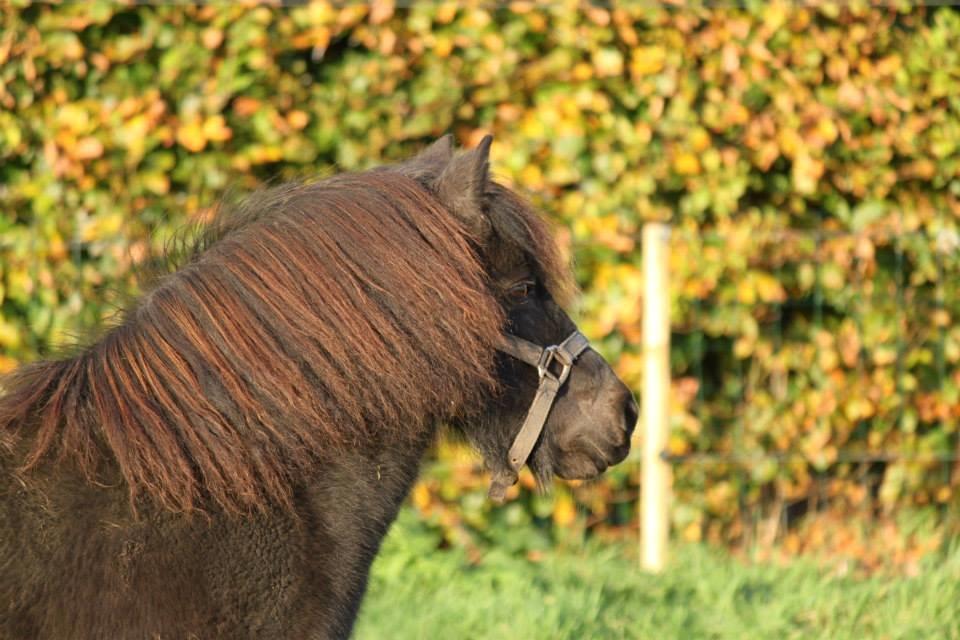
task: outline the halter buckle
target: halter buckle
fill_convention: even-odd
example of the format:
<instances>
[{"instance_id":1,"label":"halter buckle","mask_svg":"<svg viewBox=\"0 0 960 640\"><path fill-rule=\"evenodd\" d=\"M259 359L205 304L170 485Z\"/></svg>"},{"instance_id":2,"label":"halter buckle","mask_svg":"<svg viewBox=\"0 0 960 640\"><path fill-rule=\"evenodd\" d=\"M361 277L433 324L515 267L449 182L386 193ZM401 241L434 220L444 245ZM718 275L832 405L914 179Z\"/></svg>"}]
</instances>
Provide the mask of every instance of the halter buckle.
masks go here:
<instances>
[{"instance_id":1,"label":"halter buckle","mask_svg":"<svg viewBox=\"0 0 960 640\"><path fill-rule=\"evenodd\" d=\"M541 380L546 377L555 380L561 385L565 382L569 375L573 364L573 361L569 354L559 345L553 345L545 347L540 355L537 365L538 374ZM562 367L558 375L551 370L551 365L555 362L559 363Z\"/></svg>"}]
</instances>

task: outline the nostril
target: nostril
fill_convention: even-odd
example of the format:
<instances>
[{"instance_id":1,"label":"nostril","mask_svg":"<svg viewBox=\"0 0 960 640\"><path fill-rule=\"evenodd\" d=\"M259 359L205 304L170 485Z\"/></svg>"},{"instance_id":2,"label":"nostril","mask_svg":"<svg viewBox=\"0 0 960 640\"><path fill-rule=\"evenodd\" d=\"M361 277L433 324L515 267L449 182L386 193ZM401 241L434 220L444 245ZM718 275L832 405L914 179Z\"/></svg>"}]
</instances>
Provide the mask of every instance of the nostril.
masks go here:
<instances>
[{"instance_id":1,"label":"nostril","mask_svg":"<svg viewBox=\"0 0 960 640\"><path fill-rule=\"evenodd\" d=\"M639 407L632 395L628 395L624 408L625 422L625 426L628 436L632 434L636 426L639 414Z\"/></svg>"}]
</instances>

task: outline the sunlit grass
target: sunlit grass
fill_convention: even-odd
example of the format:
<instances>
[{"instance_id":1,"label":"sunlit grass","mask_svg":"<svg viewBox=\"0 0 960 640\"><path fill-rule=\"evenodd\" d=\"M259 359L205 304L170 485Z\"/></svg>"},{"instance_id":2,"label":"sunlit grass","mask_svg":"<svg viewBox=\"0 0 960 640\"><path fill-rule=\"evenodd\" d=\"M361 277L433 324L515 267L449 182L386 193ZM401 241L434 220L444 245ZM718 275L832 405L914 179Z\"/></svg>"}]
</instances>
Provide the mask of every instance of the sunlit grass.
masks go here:
<instances>
[{"instance_id":1,"label":"sunlit grass","mask_svg":"<svg viewBox=\"0 0 960 640\"><path fill-rule=\"evenodd\" d=\"M437 549L435 538L408 514L404 514L392 531L373 570L369 591L354 634L357 639L452 638L528 639L591 638L819 638L860 640L867 638L960 638L960 550L927 560L918 577L832 577L811 562L800 560L785 566L749 564L696 544L675 548L672 566L660 577L639 572L630 546L593 543L581 548L538 553L534 562L521 552L507 552L508 545L486 549L478 561L471 561L462 549ZM525 536L522 528L504 535Z\"/></svg>"}]
</instances>

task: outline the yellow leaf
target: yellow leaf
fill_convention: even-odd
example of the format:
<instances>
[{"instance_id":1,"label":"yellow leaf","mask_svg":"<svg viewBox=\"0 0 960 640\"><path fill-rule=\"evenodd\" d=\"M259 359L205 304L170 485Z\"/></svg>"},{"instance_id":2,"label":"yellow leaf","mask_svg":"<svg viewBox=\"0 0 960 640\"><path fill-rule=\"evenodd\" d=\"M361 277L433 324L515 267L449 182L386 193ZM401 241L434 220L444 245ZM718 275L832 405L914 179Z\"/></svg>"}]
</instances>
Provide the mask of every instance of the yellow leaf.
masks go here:
<instances>
[{"instance_id":1,"label":"yellow leaf","mask_svg":"<svg viewBox=\"0 0 960 640\"><path fill-rule=\"evenodd\" d=\"M232 137L232 130L226 125L224 117L220 114L209 117L204 121L202 129L202 135L208 140L218 142L226 141Z\"/></svg>"},{"instance_id":2,"label":"yellow leaf","mask_svg":"<svg viewBox=\"0 0 960 640\"><path fill-rule=\"evenodd\" d=\"M704 151L710 147L711 141L709 133L701 127L695 127L689 135L689 141L691 146L695 152L700 152Z\"/></svg>"},{"instance_id":3,"label":"yellow leaf","mask_svg":"<svg viewBox=\"0 0 960 640\"><path fill-rule=\"evenodd\" d=\"M695 521L687 525L683 530L681 535L685 542L700 542L702 538L702 528L700 522Z\"/></svg>"},{"instance_id":4,"label":"yellow leaf","mask_svg":"<svg viewBox=\"0 0 960 640\"><path fill-rule=\"evenodd\" d=\"M899 71L902 66L900 56L895 53L878 61L876 67L877 73L882 76L892 75L898 71Z\"/></svg>"},{"instance_id":5,"label":"yellow leaf","mask_svg":"<svg viewBox=\"0 0 960 640\"><path fill-rule=\"evenodd\" d=\"M261 101L255 98L245 96L241 96L234 101L233 108L238 115L244 117L250 116L257 112L261 107Z\"/></svg>"},{"instance_id":6,"label":"yellow leaf","mask_svg":"<svg viewBox=\"0 0 960 640\"><path fill-rule=\"evenodd\" d=\"M820 350L818 357L818 365L822 370L827 372L835 370L839 365L840 359L836 351L831 349Z\"/></svg>"},{"instance_id":7,"label":"yellow leaf","mask_svg":"<svg viewBox=\"0 0 960 640\"><path fill-rule=\"evenodd\" d=\"M546 135L546 129L543 122L536 112L530 111L524 117L521 126L521 131L523 136L528 139L535 140L544 138Z\"/></svg>"},{"instance_id":8,"label":"yellow leaf","mask_svg":"<svg viewBox=\"0 0 960 640\"><path fill-rule=\"evenodd\" d=\"M637 142L643 146L651 141L653 134L652 128L647 124L639 121L634 127L635 133L637 137Z\"/></svg>"},{"instance_id":9,"label":"yellow leaf","mask_svg":"<svg viewBox=\"0 0 960 640\"><path fill-rule=\"evenodd\" d=\"M530 13L536 7L535 3L528 0L520 0L509 3L508 7L511 12L522 15Z\"/></svg>"},{"instance_id":10,"label":"yellow leaf","mask_svg":"<svg viewBox=\"0 0 960 640\"><path fill-rule=\"evenodd\" d=\"M544 184L543 176L541 171L537 165L531 164L523 168L520 178L523 185L531 189L540 189Z\"/></svg>"},{"instance_id":11,"label":"yellow leaf","mask_svg":"<svg viewBox=\"0 0 960 640\"><path fill-rule=\"evenodd\" d=\"M395 9L393 0L373 0L370 4L370 12L369 19L372 24L380 24L390 19L393 15Z\"/></svg>"},{"instance_id":12,"label":"yellow leaf","mask_svg":"<svg viewBox=\"0 0 960 640\"><path fill-rule=\"evenodd\" d=\"M332 24L337 14L330 2L323 0L314 0L307 5L305 14L308 24L315 25L323 25Z\"/></svg>"},{"instance_id":13,"label":"yellow leaf","mask_svg":"<svg viewBox=\"0 0 960 640\"><path fill-rule=\"evenodd\" d=\"M875 412L874 406L870 400L862 397L849 398L844 406L844 415L851 421L856 421L869 418L873 416Z\"/></svg>"},{"instance_id":14,"label":"yellow leaf","mask_svg":"<svg viewBox=\"0 0 960 640\"><path fill-rule=\"evenodd\" d=\"M178 127L176 135L177 142L182 146L192 152L198 152L204 149L207 143L203 128L200 122L196 120L193 120Z\"/></svg>"},{"instance_id":15,"label":"yellow leaf","mask_svg":"<svg viewBox=\"0 0 960 640\"><path fill-rule=\"evenodd\" d=\"M728 511L735 493L732 486L729 482L720 482L715 484L706 491L705 498L705 502L708 509L714 513L722 513Z\"/></svg>"},{"instance_id":16,"label":"yellow leaf","mask_svg":"<svg viewBox=\"0 0 960 640\"><path fill-rule=\"evenodd\" d=\"M63 260L67 255L67 249L66 244L59 233L55 232L49 239L47 251L47 254L50 260L56 261ZM0 285L0 300L2 300L2 285Z\"/></svg>"},{"instance_id":17,"label":"yellow leaf","mask_svg":"<svg viewBox=\"0 0 960 640\"><path fill-rule=\"evenodd\" d=\"M93 137L86 137L79 140L73 150L73 156L78 159L83 160L93 159L102 156L104 149L103 144L97 139Z\"/></svg>"},{"instance_id":18,"label":"yellow leaf","mask_svg":"<svg viewBox=\"0 0 960 640\"><path fill-rule=\"evenodd\" d=\"M675 157L673 163L674 172L680 175L698 175L701 171L701 166L698 158L694 154L687 152L682 152Z\"/></svg>"},{"instance_id":19,"label":"yellow leaf","mask_svg":"<svg viewBox=\"0 0 960 640\"><path fill-rule=\"evenodd\" d=\"M788 10L786 4L775 1L768 4L763 11L762 18L765 26L771 33L776 31L786 22Z\"/></svg>"},{"instance_id":20,"label":"yellow leaf","mask_svg":"<svg viewBox=\"0 0 960 640\"><path fill-rule=\"evenodd\" d=\"M757 299L757 290L749 278L744 278L739 280L736 290L737 296L737 300L744 305L752 305L756 303Z\"/></svg>"},{"instance_id":21,"label":"yellow leaf","mask_svg":"<svg viewBox=\"0 0 960 640\"><path fill-rule=\"evenodd\" d=\"M252 163L257 164L261 164L279 161L283 156L283 151L281 147L277 145L251 145L247 147L247 156Z\"/></svg>"},{"instance_id":22,"label":"yellow leaf","mask_svg":"<svg viewBox=\"0 0 960 640\"><path fill-rule=\"evenodd\" d=\"M767 141L758 147L754 160L758 168L763 171L767 171L774 161L779 157L780 153L778 146L775 142Z\"/></svg>"},{"instance_id":23,"label":"yellow leaf","mask_svg":"<svg viewBox=\"0 0 960 640\"><path fill-rule=\"evenodd\" d=\"M743 359L749 357L753 352L755 344L752 340L746 337L741 337L736 340L734 344L734 356L739 359Z\"/></svg>"},{"instance_id":24,"label":"yellow leaf","mask_svg":"<svg viewBox=\"0 0 960 640\"><path fill-rule=\"evenodd\" d=\"M585 62L582 62L575 65L572 71L572 76L575 81L582 82L591 79L593 76L593 67Z\"/></svg>"},{"instance_id":25,"label":"yellow leaf","mask_svg":"<svg viewBox=\"0 0 960 640\"><path fill-rule=\"evenodd\" d=\"M158 195L164 195L169 192L170 183L169 179L165 174L157 172L147 172L140 175L141 182L145 188Z\"/></svg>"},{"instance_id":26,"label":"yellow leaf","mask_svg":"<svg viewBox=\"0 0 960 640\"><path fill-rule=\"evenodd\" d=\"M416 484L412 493L412 501L416 508L424 512L431 504L431 497L430 492L425 483L421 482Z\"/></svg>"},{"instance_id":27,"label":"yellow leaf","mask_svg":"<svg viewBox=\"0 0 960 640\"><path fill-rule=\"evenodd\" d=\"M648 47L641 47L633 49L631 54L630 71L634 77L641 77L658 73L664 68L666 57L666 49L661 46L652 46Z\"/></svg>"},{"instance_id":28,"label":"yellow leaf","mask_svg":"<svg viewBox=\"0 0 960 640\"><path fill-rule=\"evenodd\" d=\"M781 302L785 300L786 296L784 289L778 280L769 274L758 274L755 279L755 283L760 299L766 302Z\"/></svg>"},{"instance_id":29,"label":"yellow leaf","mask_svg":"<svg viewBox=\"0 0 960 640\"><path fill-rule=\"evenodd\" d=\"M103 239L115 235L122 228L124 219L121 213L114 213L99 216L91 220L82 230L80 235L84 242L89 242Z\"/></svg>"},{"instance_id":30,"label":"yellow leaf","mask_svg":"<svg viewBox=\"0 0 960 640\"><path fill-rule=\"evenodd\" d=\"M67 129L76 132L85 130L89 127L90 121L90 117L86 110L75 104L68 104L58 108L56 117L58 124Z\"/></svg>"},{"instance_id":31,"label":"yellow leaf","mask_svg":"<svg viewBox=\"0 0 960 640\"><path fill-rule=\"evenodd\" d=\"M732 125L743 125L750 121L750 111L742 104L738 102L733 102L728 105L727 118L727 122Z\"/></svg>"},{"instance_id":32,"label":"yellow leaf","mask_svg":"<svg viewBox=\"0 0 960 640\"><path fill-rule=\"evenodd\" d=\"M293 129L300 130L304 128L309 121L309 116L303 110L295 110L286 115L287 122Z\"/></svg>"},{"instance_id":33,"label":"yellow leaf","mask_svg":"<svg viewBox=\"0 0 960 640\"><path fill-rule=\"evenodd\" d=\"M794 8L791 13L791 21L790 28L796 32L801 32L808 26L811 20L811 13L806 9L800 9Z\"/></svg>"},{"instance_id":34,"label":"yellow leaf","mask_svg":"<svg viewBox=\"0 0 960 640\"><path fill-rule=\"evenodd\" d=\"M11 371L17 367L19 363L16 359L10 357L2 354L0 354L0 373L6 373Z\"/></svg>"},{"instance_id":35,"label":"yellow leaf","mask_svg":"<svg viewBox=\"0 0 960 640\"><path fill-rule=\"evenodd\" d=\"M801 194L812 194L816 191L819 181L824 171L824 165L821 160L813 158L805 151L801 151L794 160L792 170L792 175L794 186L797 192Z\"/></svg>"},{"instance_id":36,"label":"yellow leaf","mask_svg":"<svg viewBox=\"0 0 960 640\"><path fill-rule=\"evenodd\" d=\"M838 130L832 119L828 118L821 118L817 124L817 132L821 138L825 140L827 144L834 142L838 136Z\"/></svg>"},{"instance_id":37,"label":"yellow leaf","mask_svg":"<svg viewBox=\"0 0 960 640\"><path fill-rule=\"evenodd\" d=\"M936 309L931 315L931 319L934 325L938 327L949 327L951 319L949 312L943 309Z\"/></svg>"},{"instance_id":38,"label":"yellow leaf","mask_svg":"<svg viewBox=\"0 0 960 640\"><path fill-rule=\"evenodd\" d=\"M215 27L211 27L204 30L201 35L201 40L205 48L213 50L220 46L224 37L223 31Z\"/></svg>"},{"instance_id":39,"label":"yellow leaf","mask_svg":"<svg viewBox=\"0 0 960 640\"><path fill-rule=\"evenodd\" d=\"M690 443L683 436L676 434L671 434L668 439L666 446L666 451L672 455L682 455L687 454L690 450Z\"/></svg>"},{"instance_id":40,"label":"yellow leaf","mask_svg":"<svg viewBox=\"0 0 960 640\"><path fill-rule=\"evenodd\" d=\"M593 62L598 77L613 77L622 75L623 71L623 59L622 55L617 49L611 48L604 48L595 52L593 56Z\"/></svg>"},{"instance_id":41,"label":"yellow leaf","mask_svg":"<svg viewBox=\"0 0 960 640\"><path fill-rule=\"evenodd\" d=\"M72 37L65 39L59 52L65 60L79 60L83 57L84 49L79 39L71 34Z\"/></svg>"},{"instance_id":42,"label":"yellow leaf","mask_svg":"<svg viewBox=\"0 0 960 640\"><path fill-rule=\"evenodd\" d=\"M553 517L554 522L557 526L564 527L570 526L576 520L576 508L571 497L565 493L559 493L556 498L554 506Z\"/></svg>"},{"instance_id":43,"label":"yellow leaf","mask_svg":"<svg viewBox=\"0 0 960 640\"><path fill-rule=\"evenodd\" d=\"M873 360L876 365L881 366L887 366L896 361L897 356L897 352L894 347L886 346L876 347L873 353Z\"/></svg>"},{"instance_id":44,"label":"yellow leaf","mask_svg":"<svg viewBox=\"0 0 960 640\"><path fill-rule=\"evenodd\" d=\"M740 52L737 46L733 42L729 42L722 48L722 62L723 70L727 73L735 73L740 67Z\"/></svg>"},{"instance_id":45,"label":"yellow leaf","mask_svg":"<svg viewBox=\"0 0 960 640\"><path fill-rule=\"evenodd\" d=\"M19 329L17 325L4 319L0 318L0 346L12 349L19 347L21 343L21 337Z\"/></svg>"},{"instance_id":46,"label":"yellow leaf","mask_svg":"<svg viewBox=\"0 0 960 640\"><path fill-rule=\"evenodd\" d=\"M453 20L456 15L458 7L458 3L454 2L445 2L437 7L436 16L436 21L441 24L448 24Z\"/></svg>"},{"instance_id":47,"label":"yellow leaf","mask_svg":"<svg viewBox=\"0 0 960 640\"><path fill-rule=\"evenodd\" d=\"M637 388L640 386L643 367L643 357L639 354L627 353L623 353L620 357L616 365L616 370L619 377L627 384L632 387Z\"/></svg>"},{"instance_id":48,"label":"yellow leaf","mask_svg":"<svg viewBox=\"0 0 960 640\"><path fill-rule=\"evenodd\" d=\"M437 56L441 58L449 57L453 50L454 44L453 40L450 36L442 35L437 37L436 37L433 48L433 53Z\"/></svg>"},{"instance_id":49,"label":"yellow leaf","mask_svg":"<svg viewBox=\"0 0 960 640\"><path fill-rule=\"evenodd\" d=\"M28 271L24 268L8 268L6 275L6 294L8 298L12 298L21 301L25 301L31 296L34 290L34 283Z\"/></svg>"}]
</instances>

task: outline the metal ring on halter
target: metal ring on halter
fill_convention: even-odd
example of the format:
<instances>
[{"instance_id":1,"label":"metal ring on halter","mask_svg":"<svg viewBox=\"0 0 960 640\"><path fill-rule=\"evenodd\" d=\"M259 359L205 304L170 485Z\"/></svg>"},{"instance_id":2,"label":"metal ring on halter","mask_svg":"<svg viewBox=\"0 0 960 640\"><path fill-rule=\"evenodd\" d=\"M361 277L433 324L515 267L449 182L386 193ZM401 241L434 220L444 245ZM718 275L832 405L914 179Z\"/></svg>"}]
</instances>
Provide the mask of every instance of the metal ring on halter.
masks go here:
<instances>
[{"instance_id":1,"label":"metal ring on halter","mask_svg":"<svg viewBox=\"0 0 960 640\"><path fill-rule=\"evenodd\" d=\"M547 376L554 376L560 384L564 383L569 375L573 362L567 358L566 352L560 350L559 346L555 345L544 348L537 364L538 374L540 378ZM560 374L555 374L551 371L550 366L554 361L559 362L562 367Z\"/></svg>"}]
</instances>

